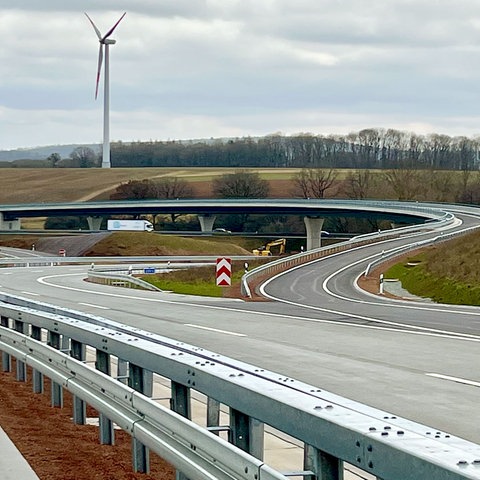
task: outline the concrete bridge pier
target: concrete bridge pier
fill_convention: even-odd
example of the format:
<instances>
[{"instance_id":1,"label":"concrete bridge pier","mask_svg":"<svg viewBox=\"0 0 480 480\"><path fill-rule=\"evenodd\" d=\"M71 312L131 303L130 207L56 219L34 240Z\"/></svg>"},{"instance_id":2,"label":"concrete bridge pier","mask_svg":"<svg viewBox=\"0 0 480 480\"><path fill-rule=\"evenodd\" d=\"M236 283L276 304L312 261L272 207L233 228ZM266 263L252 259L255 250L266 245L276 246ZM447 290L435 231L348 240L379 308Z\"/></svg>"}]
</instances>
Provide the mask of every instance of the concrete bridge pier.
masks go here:
<instances>
[{"instance_id":1,"label":"concrete bridge pier","mask_svg":"<svg viewBox=\"0 0 480 480\"><path fill-rule=\"evenodd\" d=\"M96 217L89 216L87 219L88 225L90 230L100 230L102 221L104 219L101 217Z\"/></svg>"},{"instance_id":2,"label":"concrete bridge pier","mask_svg":"<svg viewBox=\"0 0 480 480\"><path fill-rule=\"evenodd\" d=\"M4 215L3 213L0 213L0 230L20 230L21 228L21 220L18 218L7 220L5 220Z\"/></svg>"},{"instance_id":3,"label":"concrete bridge pier","mask_svg":"<svg viewBox=\"0 0 480 480\"><path fill-rule=\"evenodd\" d=\"M199 223L200 221L201 231L204 232L212 232L214 223L217 216L213 215L207 214L205 215L198 215Z\"/></svg>"},{"instance_id":4,"label":"concrete bridge pier","mask_svg":"<svg viewBox=\"0 0 480 480\"><path fill-rule=\"evenodd\" d=\"M305 216L304 221L306 227L307 241L307 245L306 247L307 251L312 249L321 248L321 237L322 227L324 222L324 218L317 217L313 217Z\"/></svg>"}]
</instances>

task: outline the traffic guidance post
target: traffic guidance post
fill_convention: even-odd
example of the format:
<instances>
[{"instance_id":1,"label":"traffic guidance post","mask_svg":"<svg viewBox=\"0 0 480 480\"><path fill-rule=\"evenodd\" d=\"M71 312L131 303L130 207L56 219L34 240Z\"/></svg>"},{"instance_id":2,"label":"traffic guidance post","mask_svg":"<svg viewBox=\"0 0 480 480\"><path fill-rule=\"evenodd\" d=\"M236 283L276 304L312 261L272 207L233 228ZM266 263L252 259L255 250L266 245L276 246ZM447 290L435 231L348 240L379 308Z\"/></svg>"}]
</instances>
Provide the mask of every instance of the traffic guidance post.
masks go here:
<instances>
[{"instance_id":1,"label":"traffic guidance post","mask_svg":"<svg viewBox=\"0 0 480 480\"><path fill-rule=\"evenodd\" d=\"M231 275L232 271L231 258L221 257L216 259L216 286L231 286Z\"/></svg>"}]
</instances>

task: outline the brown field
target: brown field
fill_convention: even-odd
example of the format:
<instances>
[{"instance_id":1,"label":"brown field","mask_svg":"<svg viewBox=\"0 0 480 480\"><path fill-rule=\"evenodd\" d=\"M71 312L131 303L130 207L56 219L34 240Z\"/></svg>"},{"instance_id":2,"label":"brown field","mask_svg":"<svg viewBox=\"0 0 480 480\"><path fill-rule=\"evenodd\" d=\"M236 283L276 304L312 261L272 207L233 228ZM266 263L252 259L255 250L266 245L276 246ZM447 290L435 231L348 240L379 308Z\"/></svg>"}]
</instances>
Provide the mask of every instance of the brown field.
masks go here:
<instances>
[{"instance_id":1,"label":"brown field","mask_svg":"<svg viewBox=\"0 0 480 480\"><path fill-rule=\"evenodd\" d=\"M191 183L196 197L211 197L211 182L213 178L235 170L231 169L213 169L201 168L197 169L161 168L69 169L30 169L6 168L1 170L0 185L0 204L17 204L47 202L69 202L107 199L119 184L132 180L153 179L168 176L177 176ZM281 197L290 196L289 178L299 170L293 169L257 169L258 173L264 178L271 181L272 187L271 197Z\"/></svg>"}]
</instances>

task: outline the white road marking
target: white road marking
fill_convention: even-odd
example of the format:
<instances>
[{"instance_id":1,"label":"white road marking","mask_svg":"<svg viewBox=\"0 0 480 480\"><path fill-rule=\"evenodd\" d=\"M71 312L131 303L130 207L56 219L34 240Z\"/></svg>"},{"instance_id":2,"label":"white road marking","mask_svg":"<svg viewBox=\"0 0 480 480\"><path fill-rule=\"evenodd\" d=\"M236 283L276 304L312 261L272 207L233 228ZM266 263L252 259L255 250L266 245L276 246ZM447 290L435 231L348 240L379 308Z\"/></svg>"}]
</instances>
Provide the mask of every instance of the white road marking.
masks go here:
<instances>
[{"instance_id":1,"label":"white road marking","mask_svg":"<svg viewBox=\"0 0 480 480\"><path fill-rule=\"evenodd\" d=\"M2 272L3 275L11 275L14 273L12 272Z\"/></svg>"},{"instance_id":2,"label":"white road marking","mask_svg":"<svg viewBox=\"0 0 480 480\"><path fill-rule=\"evenodd\" d=\"M431 373L426 373L426 375L432 377L450 381L467 385L478 387L480 387L480 382L478 382L466 379L441 374Z\"/></svg>"},{"instance_id":3,"label":"white road marking","mask_svg":"<svg viewBox=\"0 0 480 480\"><path fill-rule=\"evenodd\" d=\"M395 323L391 322L387 322L383 321L384 326L367 325L344 321L340 323L334 320L317 319L295 315L288 315L269 312L262 312L246 310L239 308L205 305L191 302L164 300L159 298L145 297L140 297L132 295L110 293L60 285L47 281L47 280L61 277L79 275L80 274L63 274L59 275L51 275L38 278L37 281L42 284L57 288L96 295L140 301L192 307L205 309L220 310L243 313L260 316L297 320L313 323L335 325L341 327L353 327L363 329L379 330L412 335L419 335L446 338L475 342L480 342L480 336L466 334L462 334L445 331L434 331L425 329L430 331L423 331L399 330L386 325ZM359 317L352 314L345 314L344 312L319 308L313 308L315 310L374 321L378 319L366 317ZM293 302L285 302L294 304Z\"/></svg>"},{"instance_id":4,"label":"white road marking","mask_svg":"<svg viewBox=\"0 0 480 480\"><path fill-rule=\"evenodd\" d=\"M87 303L79 302L79 305L82 305L91 307L100 309L109 310L111 309L108 307L98 305Z\"/></svg>"},{"instance_id":5,"label":"white road marking","mask_svg":"<svg viewBox=\"0 0 480 480\"><path fill-rule=\"evenodd\" d=\"M431 336L440 336L448 338L454 338L471 339L474 341L480 341L480 337L477 335L453 332L429 327L424 327L385 320L367 316L320 307L287 300L268 294L265 290L266 286L272 281L286 274L303 266L310 265L323 260L323 258L319 258L305 264L299 265L287 271L279 273L266 281L260 288L261 293L268 298L290 305L306 308L314 311L318 311L376 323L386 326L379 328L387 330L391 327L398 327L410 329L409 333L420 334ZM351 299L337 294L328 289L327 284L331 279L341 272L364 261L378 256L378 253L345 266L333 273L323 281L322 287L325 292L332 296L346 301L368 305L382 306L388 308L397 308L454 313L465 315L478 316L478 310L467 311L455 309L422 307L410 305L404 305L380 303L370 301ZM329 258L343 254L345 252L339 252L329 256ZM350 250L350 252L364 247L357 247ZM343 325L350 325L346 322L342 322ZM402 330L404 334L409 330ZM369 325L367 328L376 328Z\"/></svg>"},{"instance_id":6,"label":"white road marking","mask_svg":"<svg viewBox=\"0 0 480 480\"><path fill-rule=\"evenodd\" d=\"M242 337L246 337L248 335L239 333L228 331L218 329L207 327L191 324L183 324L186 326L199 329L206 330L229 335Z\"/></svg>"},{"instance_id":7,"label":"white road marking","mask_svg":"<svg viewBox=\"0 0 480 480\"><path fill-rule=\"evenodd\" d=\"M23 291L21 292L21 293L34 296L40 296L38 295L40 294L31 292Z\"/></svg>"}]
</instances>

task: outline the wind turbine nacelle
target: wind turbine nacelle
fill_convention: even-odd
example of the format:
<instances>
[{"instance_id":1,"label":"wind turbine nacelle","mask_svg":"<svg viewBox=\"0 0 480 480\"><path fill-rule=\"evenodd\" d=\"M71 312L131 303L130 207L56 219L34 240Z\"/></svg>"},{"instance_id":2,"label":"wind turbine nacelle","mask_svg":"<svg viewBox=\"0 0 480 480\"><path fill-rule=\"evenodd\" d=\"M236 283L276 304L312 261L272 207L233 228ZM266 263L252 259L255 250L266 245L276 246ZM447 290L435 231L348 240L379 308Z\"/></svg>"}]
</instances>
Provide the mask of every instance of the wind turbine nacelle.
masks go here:
<instances>
[{"instance_id":1,"label":"wind turbine nacelle","mask_svg":"<svg viewBox=\"0 0 480 480\"><path fill-rule=\"evenodd\" d=\"M106 39L101 43L108 45L112 45L116 43L116 40L110 39L106 38L108 39Z\"/></svg>"}]
</instances>

